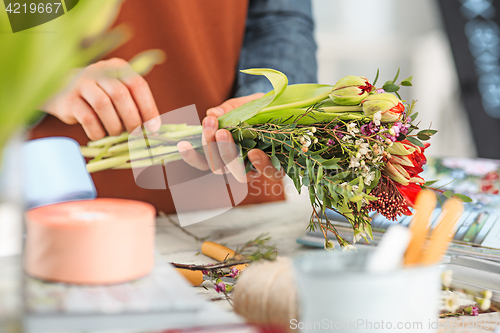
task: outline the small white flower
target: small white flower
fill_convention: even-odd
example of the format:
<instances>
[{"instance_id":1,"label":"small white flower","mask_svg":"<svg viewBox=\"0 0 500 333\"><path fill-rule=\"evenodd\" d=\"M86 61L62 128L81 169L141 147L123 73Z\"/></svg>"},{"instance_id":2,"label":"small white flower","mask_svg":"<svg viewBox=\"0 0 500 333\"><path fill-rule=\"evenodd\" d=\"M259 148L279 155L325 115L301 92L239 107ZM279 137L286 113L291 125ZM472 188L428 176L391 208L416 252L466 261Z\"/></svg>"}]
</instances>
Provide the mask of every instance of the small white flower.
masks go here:
<instances>
[{"instance_id":1,"label":"small white flower","mask_svg":"<svg viewBox=\"0 0 500 333\"><path fill-rule=\"evenodd\" d=\"M443 297L444 305L445 309L450 312L454 313L460 306L459 302L459 298L457 294L452 292L451 292L447 295Z\"/></svg>"},{"instance_id":2,"label":"small white flower","mask_svg":"<svg viewBox=\"0 0 500 333\"><path fill-rule=\"evenodd\" d=\"M360 147L358 151L361 155L366 155L370 150L370 145L367 143L363 143L359 145Z\"/></svg>"},{"instance_id":3,"label":"small white flower","mask_svg":"<svg viewBox=\"0 0 500 333\"><path fill-rule=\"evenodd\" d=\"M363 139L358 139L355 141L355 145L358 146L359 146L365 142L365 140Z\"/></svg>"},{"instance_id":4,"label":"small white flower","mask_svg":"<svg viewBox=\"0 0 500 333\"><path fill-rule=\"evenodd\" d=\"M359 159L354 156L351 156L350 165L349 163L349 168L356 168L360 166Z\"/></svg>"},{"instance_id":5,"label":"small white flower","mask_svg":"<svg viewBox=\"0 0 500 333\"><path fill-rule=\"evenodd\" d=\"M348 184L348 182L344 182L340 184L339 187L344 188L346 188Z\"/></svg>"},{"instance_id":6,"label":"small white flower","mask_svg":"<svg viewBox=\"0 0 500 333\"><path fill-rule=\"evenodd\" d=\"M376 126L380 126L381 121L382 117L382 112L380 111L378 112L377 112L373 115L373 119L374 123Z\"/></svg>"},{"instance_id":7,"label":"small white flower","mask_svg":"<svg viewBox=\"0 0 500 333\"><path fill-rule=\"evenodd\" d=\"M304 147L308 148L311 144L312 142L309 136L306 135L302 138L304 138L304 143L302 143L303 147Z\"/></svg>"},{"instance_id":8,"label":"small white flower","mask_svg":"<svg viewBox=\"0 0 500 333\"><path fill-rule=\"evenodd\" d=\"M342 139L343 141L347 141L352 139L352 136L348 135L345 135Z\"/></svg>"},{"instance_id":9,"label":"small white flower","mask_svg":"<svg viewBox=\"0 0 500 333\"><path fill-rule=\"evenodd\" d=\"M375 178L375 171L372 171L368 173L365 177L364 181L365 185L370 186L372 182Z\"/></svg>"},{"instance_id":10,"label":"small white flower","mask_svg":"<svg viewBox=\"0 0 500 333\"><path fill-rule=\"evenodd\" d=\"M354 244L362 239L367 237L367 235L362 228L358 229L355 229L354 231L353 240L353 244Z\"/></svg>"},{"instance_id":11,"label":"small white flower","mask_svg":"<svg viewBox=\"0 0 500 333\"><path fill-rule=\"evenodd\" d=\"M324 246L325 250L333 250L335 247L334 243L330 240L325 240L325 242Z\"/></svg>"},{"instance_id":12,"label":"small white flower","mask_svg":"<svg viewBox=\"0 0 500 333\"><path fill-rule=\"evenodd\" d=\"M352 188L353 191L357 191L359 188L359 186L357 185L353 185Z\"/></svg>"},{"instance_id":13,"label":"small white flower","mask_svg":"<svg viewBox=\"0 0 500 333\"><path fill-rule=\"evenodd\" d=\"M317 130L316 127L311 127L310 131L313 133L316 133Z\"/></svg>"},{"instance_id":14,"label":"small white flower","mask_svg":"<svg viewBox=\"0 0 500 333\"><path fill-rule=\"evenodd\" d=\"M356 133L359 133L359 129L357 127L357 123L353 122L352 122L348 124L347 125L347 130L352 136L356 136Z\"/></svg>"},{"instance_id":15,"label":"small white flower","mask_svg":"<svg viewBox=\"0 0 500 333\"><path fill-rule=\"evenodd\" d=\"M445 288L449 288L451 286L452 280L453 271L451 270L446 270L442 272L441 277L442 284Z\"/></svg>"},{"instance_id":16,"label":"small white flower","mask_svg":"<svg viewBox=\"0 0 500 333\"><path fill-rule=\"evenodd\" d=\"M478 302L480 305L481 310L485 311L489 309L491 305L491 300L488 298L484 298L486 299L480 300Z\"/></svg>"},{"instance_id":17,"label":"small white flower","mask_svg":"<svg viewBox=\"0 0 500 333\"><path fill-rule=\"evenodd\" d=\"M492 291L490 290L485 290L480 293L484 296L484 299L491 299L492 297Z\"/></svg>"},{"instance_id":18,"label":"small white flower","mask_svg":"<svg viewBox=\"0 0 500 333\"><path fill-rule=\"evenodd\" d=\"M354 246L350 244L344 246L342 251L344 252L348 252L352 251L353 252L357 252L357 248Z\"/></svg>"}]
</instances>

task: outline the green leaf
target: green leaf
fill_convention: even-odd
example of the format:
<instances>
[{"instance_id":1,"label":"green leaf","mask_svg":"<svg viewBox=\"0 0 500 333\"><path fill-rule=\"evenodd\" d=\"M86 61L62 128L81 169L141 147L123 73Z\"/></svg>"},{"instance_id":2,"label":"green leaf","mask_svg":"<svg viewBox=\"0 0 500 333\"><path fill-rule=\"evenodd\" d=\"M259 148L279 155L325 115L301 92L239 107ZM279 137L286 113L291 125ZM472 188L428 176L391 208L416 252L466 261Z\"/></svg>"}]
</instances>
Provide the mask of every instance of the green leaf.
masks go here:
<instances>
[{"instance_id":1,"label":"green leaf","mask_svg":"<svg viewBox=\"0 0 500 333\"><path fill-rule=\"evenodd\" d=\"M308 174L310 178L310 179L314 179L315 175L311 160L307 158L306 161L306 166Z\"/></svg>"},{"instance_id":2,"label":"green leaf","mask_svg":"<svg viewBox=\"0 0 500 333\"><path fill-rule=\"evenodd\" d=\"M303 176L302 179L302 184L305 186L309 186L310 184L310 180L309 176Z\"/></svg>"},{"instance_id":3,"label":"green leaf","mask_svg":"<svg viewBox=\"0 0 500 333\"><path fill-rule=\"evenodd\" d=\"M333 86L321 84L294 84L286 87L285 91L268 106L268 108L272 108L278 106L282 106L286 105L288 109L289 108L297 108L306 107L312 105L316 103L316 99L320 98L320 100L323 95L325 97L321 99L326 99L333 89Z\"/></svg>"},{"instance_id":4,"label":"green leaf","mask_svg":"<svg viewBox=\"0 0 500 333\"><path fill-rule=\"evenodd\" d=\"M418 139L423 140L421 141L426 141L430 139L430 136L424 133L420 132L418 133L417 134Z\"/></svg>"},{"instance_id":5,"label":"green leaf","mask_svg":"<svg viewBox=\"0 0 500 333\"><path fill-rule=\"evenodd\" d=\"M357 202L362 200L363 199L363 195L357 195L353 197L349 200L352 202Z\"/></svg>"},{"instance_id":6,"label":"green leaf","mask_svg":"<svg viewBox=\"0 0 500 333\"><path fill-rule=\"evenodd\" d=\"M293 167L294 173L294 177L292 177L294 184L294 185L296 189L299 194L301 193L301 183L299 174L299 170L298 166L294 164Z\"/></svg>"},{"instance_id":7,"label":"green leaf","mask_svg":"<svg viewBox=\"0 0 500 333\"><path fill-rule=\"evenodd\" d=\"M340 161L340 158L331 158L333 159L325 160L321 163L325 168L329 166L338 166L338 162Z\"/></svg>"},{"instance_id":8,"label":"green leaf","mask_svg":"<svg viewBox=\"0 0 500 333\"><path fill-rule=\"evenodd\" d=\"M257 144L258 143L254 140L250 139L245 139L240 142L240 143L242 147L247 149L249 150L254 148Z\"/></svg>"},{"instance_id":9,"label":"green leaf","mask_svg":"<svg viewBox=\"0 0 500 333\"><path fill-rule=\"evenodd\" d=\"M314 186L310 185L309 188L309 195L312 206L313 205L314 207L315 203L316 195Z\"/></svg>"},{"instance_id":10,"label":"green leaf","mask_svg":"<svg viewBox=\"0 0 500 333\"><path fill-rule=\"evenodd\" d=\"M323 186L318 186L317 189L317 195L320 200L324 200L324 193Z\"/></svg>"},{"instance_id":11,"label":"green leaf","mask_svg":"<svg viewBox=\"0 0 500 333\"><path fill-rule=\"evenodd\" d=\"M416 145L423 148L425 147L422 143L421 141L414 137L409 136L408 135L407 140Z\"/></svg>"},{"instance_id":12,"label":"green leaf","mask_svg":"<svg viewBox=\"0 0 500 333\"><path fill-rule=\"evenodd\" d=\"M469 197L465 195L459 193L455 193L454 196L460 199L464 202L472 202L472 199Z\"/></svg>"},{"instance_id":13,"label":"green leaf","mask_svg":"<svg viewBox=\"0 0 500 333\"><path fill-rule=\"evenodd\" d=\"M402 81L401 84L403 86L412 86L412 83L408 81Z\"/></svg>"},{"instance_id":14,"label":"green leaf","mask_svg":"<svg viewBox=\"0 0 500 333\"><path fill-rule=\"evenodd\" d=\"M454 195L453 191L449 190L447 192L446 190L443 194L446 198L450 198Z\"/></svg>"},{"instance_id":15,"label":"green leaf","mask_svg":"<svg viewBox=\"0 0 500 333\"><path fill-rule=\"evenodd\" d=\"M374 86L375 86L378 80L379 76L379 69L377 69L376 77L375 78L372 84Z\"/></svg>"},{"instance_id":16,"label":"green leaf","mask_svg":"<svg viewBox=\"0 0 500 333\"><path fill-rule=\"evenodd\" d=\"M411 76L402 81L404 82L407 81L405 82L410 82L411 84L413 77L414 76Z\"/></svg>"},{"instance_id":17,"label":"green leaf","mask_svg":"<svg viewBox=\"0 0 500 333\"><path fill-rule=\"evenodd\" d=\"M263 75L270 81L274 89L274 90L260 98L249 102L225 114L218 118L219 122L219 128L222 128L230 126L236 126L240 123L249 119L255 115L261 110L269 105L284 92L288 84L288 78L282 73L276 70L263 68L261 69L254 69L242 70L243 73L254 75Z\"/></svg>"},{"instance_id":18,"label":"green leaf","mask_svg":"<svg viewBox=\"0 0 500 333\"><path fill-rule=\"evenodd\" d=\"M245 168L245 174L246 174L252 170L253 166L251 162L249 161L247 161Z\"/></svg>"},{"instance_id":19,"label":"green leaf","mask_svg":"<svg viewBox=\"0 0 500 333\"><path fill-rule=\"evenodd\" d=\"M410 115L410 116L412 120L412 122L415 121L416 118L418 117L419 113L417 112L413 113Z\"/></svg>"},{"instance_id":20,"label":"green leaf","mask_svg":"<svg viewBox=\"0 0 500 333\"><path fill-rule=\"evenodd\" d=\"M400 72L400 68L398 68L398 70L394 79L393 82L394 84L396 82L399 76Z\"/></svg>"},{"instance_id":21,"label":"green leaf","mask_svg":"<svg viewBox=\"0 0 500 333\"><path fill-rule=\"evenodd\" d=\"M439 131L435 130L427 129L425 130L423 130L418 133L420 133L430 136L431 136L437 133Z\"/></svg>"},{"instance_id":22,"label":"green leaf","mask_svg":"<svg viewBox=\"0 0 500 333\"><path fill-rule=\"evenodd\" d=\"M294 163L295 149L292 149L289 153L288 164L287 173L289 172L292 166L297 166Z\"/></svg>"},{"instance_id":23,"label":"green leaf","mask_svg":"<svg viewBox=\"0 0 500 333\"><path fill-rule=\"evenodd\" d=\"M320 165L317 172L316 183L317 184L319 184L323 177L323 167Z\"/></svg>"},{"instance_id":24,"label":"green leaf","mask_svg":"<svg viewBox=\"0 0 500 333\"><path fill-rule=\"evenodd\" d=\"M279 171L281 170L281 164L278 158L274 155L272 156L271 157L271 162L274 167Z\"/></svg>"},{"instance_id":25,"label":"green leaf","mask_svg":"<svg viewBox=\"0 0 500 333\"><path fill-rule=\"evenodd\" d=\"M436 183L437 181L438 183L438 180L434 180L432 181L428 181L423 185L426 186L430 186Z\"/></svg>"},{"instance_id":26,"label":"green leaf","mask_svg":"<svg viewBox=\"0 0 500 333\"><path fill-rule=\"evenodd\" d=\"M394 84L385 84L383 87L383 89L387 92L396 92L401 88L398 85Z\"/></svg>"}]
</instances>

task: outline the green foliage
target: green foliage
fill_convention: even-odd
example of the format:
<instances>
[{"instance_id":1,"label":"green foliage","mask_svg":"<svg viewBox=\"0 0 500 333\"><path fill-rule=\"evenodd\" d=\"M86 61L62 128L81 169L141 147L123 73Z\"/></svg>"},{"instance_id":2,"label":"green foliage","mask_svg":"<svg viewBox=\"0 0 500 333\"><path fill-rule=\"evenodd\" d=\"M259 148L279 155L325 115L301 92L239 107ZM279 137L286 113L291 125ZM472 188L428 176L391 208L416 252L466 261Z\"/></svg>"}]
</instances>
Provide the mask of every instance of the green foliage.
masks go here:
<instances>
[{"instance_id":1,"label":"green foliage","mask_svg":"<svg viewBox=\"0 0 500 333\"><path fill-rule=\"evenodd\" d=\"M93 0L82 1L73 9L64 15L44 24L19 33L10 33L11 30L3 2L0 3L0 74L0 149L14 132L20 127L27 123L37 109L65 83L65 79L70 69L84 66L96 58L111 50L125 40L127 35L123 27L118 27L106 34L100 35L111 23L121 1L111 0L107 1Z\"/></svg>"},{"instance_id":2,"label":"green foliage","mask_svg":"<svg viewBox=\"0 0 500 333\"><path fill-rule=\"evenodd\" d=\"M220 127L224 127L235 126L246 121L257 114L261 110L269 105L285 91L288 81L287 77L281 72L271 69L248 69L241 72L254 75L262 75L269 79L269 80L273 86L274 90L260 98L245 104L229 112L218 118Z\"/></svg>"}]
</instances>

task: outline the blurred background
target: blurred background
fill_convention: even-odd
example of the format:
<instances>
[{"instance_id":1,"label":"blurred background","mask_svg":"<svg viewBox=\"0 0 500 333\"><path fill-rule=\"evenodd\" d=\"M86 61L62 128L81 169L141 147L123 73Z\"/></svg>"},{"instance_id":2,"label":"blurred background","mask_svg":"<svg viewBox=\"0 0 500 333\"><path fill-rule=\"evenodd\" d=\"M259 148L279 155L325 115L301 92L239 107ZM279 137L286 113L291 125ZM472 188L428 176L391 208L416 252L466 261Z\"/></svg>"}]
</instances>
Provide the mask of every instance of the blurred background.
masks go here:
<instances>
[{"instance_id":1,"label":"blurred background","mask_svg":"<svg viewBox=\"0 0 500 333\"><path fill-rule=\"evenodd\" d=\"M431 127L440 131L432 138L428 156L484 157L500 158L500 113L495 108L500 106L499 36L497 7L500 10L500 0L313 0L313 9L316 22L316 35L318 44L319 78L320 83L332 83L346 75L362 75L373 81L378 68L380 72L379 86L393 78L399 68L401 69L400 80L413 75L413 87L401 89L401 96L406 100L418 99L417 107L421 128Z\"/></svg>"}]
</instances>

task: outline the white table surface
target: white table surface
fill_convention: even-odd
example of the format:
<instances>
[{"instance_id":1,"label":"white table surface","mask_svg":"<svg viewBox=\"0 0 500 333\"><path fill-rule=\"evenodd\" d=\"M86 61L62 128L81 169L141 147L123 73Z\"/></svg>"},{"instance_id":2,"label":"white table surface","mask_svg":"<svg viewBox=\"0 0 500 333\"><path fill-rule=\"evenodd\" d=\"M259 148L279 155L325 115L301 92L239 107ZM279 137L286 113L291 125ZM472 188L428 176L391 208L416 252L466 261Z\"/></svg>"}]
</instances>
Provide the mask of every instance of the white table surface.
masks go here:
<instances>
[{"instance_id":1,"label":"white table surface","mask_svg":"<svg viewBox=\"0 0 500 333\"><path fill-rule=\"evenodd\" d=\"M294 197L285 202L246 206L233 209L221 215L206 221L186 227L186 229L200 237L209 236L209 240L221 243L225 243L228 247L235 248L256 237L261 234L266 233L272 237L271 243L277 247L280 256L297 256L311 249L296 243L296 239L305 233L311 210L308 199L301 197ZM0 259L0 332L20 332L19 319L21 314L20 309L20 257L6 257ZM211 263L213 260L198 253L201 246L192 238L161 218L157 218L156 245L160 260L182 263ZM491 332L500 318L497 313L470 317L465 317L439 320L442 327L448 324L449 328L443 327L439 332ZM202 286L196 287L196 291L205 298L211 300L224 309L231 312L231 306L220 294L216 293L209 281L205 281ZM478 328L484 322L490 323L490 329ZM470 321L474 321L473 328L469 328Z\"/></svg>"}]
</instances>

